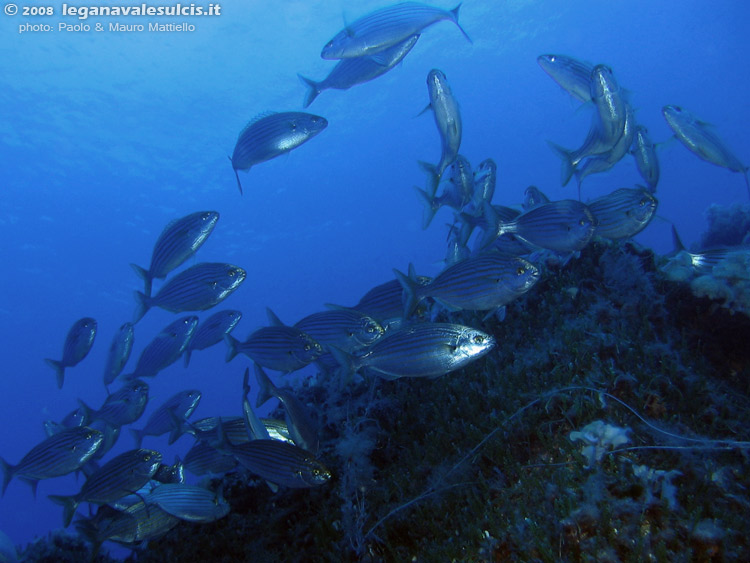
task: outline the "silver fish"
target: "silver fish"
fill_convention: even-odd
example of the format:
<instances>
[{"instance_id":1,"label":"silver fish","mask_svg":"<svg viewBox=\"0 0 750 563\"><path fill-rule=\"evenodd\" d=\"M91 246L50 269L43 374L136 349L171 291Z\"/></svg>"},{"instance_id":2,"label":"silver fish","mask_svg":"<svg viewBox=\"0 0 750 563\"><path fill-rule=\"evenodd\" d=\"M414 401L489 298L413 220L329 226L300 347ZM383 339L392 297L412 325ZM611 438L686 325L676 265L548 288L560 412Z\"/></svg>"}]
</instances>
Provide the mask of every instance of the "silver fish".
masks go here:
<instances>
[{"instance_id":1,"label":"silver fish","mask_svg":"<svg viewBox=\"0 0 750 563\"><path fill-rule=\"evenodd\" d=\"M373 346L356 355L347 355L341 351L332 349L339 363L351 374L363 368L385 379L395 379L403 377L437 377L461 368L482 357L495 347L495 338L476 329L460 325L440 323L422 323L391 331Z\"/></svg>"},{"instance_id":2,"label":"silver fish","mask_svg":"<svg viewBox=\"0 0 750 563\"><path fill-rule=\"evenodd\" d=\"M261 367L255 364L255 374L260 388L257 395L256 408L260 406L272 397L276 398L283 404L286 414L287 429L294 442L294 444L310 452L314 455L319 451L319 432L317 427L313 422L307 409L289 390L276 387Z\"/></svg>"},{"instance_id":3,"label":"silver fish","mask_svg":"<svg viewBox=\"0 0 750 563\"><path fill-rule=\"evenodd\" d=\"M449 11L414 2L403 2L371 12L349 24L325 45L321 53L322 59L342 59L372 55L403 41L409 37L421 33L426 27L443 20L453 21L470 43L472 41L458 23L458 15L461 4Z\"/></svg>"},{"instance_id":4,"label":"silver fish","mask_svg":"<svg viewBox=\"0 0 750 563\"><path fill-rule=\"evenodd\" d=\"M734 172L738 172L744 175L749 194L750 194L750 180L748 176L748 166L744 165L713 131L710 125L700 120L686 110L678 106L669 105L662 108L662 112L668 124L675 134L685 147L701 159Z\"/></svg>"},{"instance_id":5,"label":"silver fish","mask_svg":"<svg viewBox=\"0 0 750 563\"><path fill-rule=\"evenodd\" d=\"M334 309L311 314L297 322L293 326L308 335L325 349L332 345L350 351L372 345L376 341L383 335L384 329L375 319L358 311L347 309Z\"/></svg>"},{"instance_id":6,"label":"silver fish","mask_svg":"<svg viewBox=\"0 0 750 563\"><path fill-rule=\"evenodd\" d=\"M130 356L134 342L134 325L126 321L119 329L115 335L111 343L104 371L104 383L106 387L110 384L120 375Z\"/></svg>"},{"instance_id":7,"label":"silver fish","mask_svg":"<svg viewBox=\"0 0 750 563\"><path fill-rule=\"evenodd\" d=\"M231 452L243 466L266 481L293 488L306 488L323 485L332 477L330 471L310 453L299 447L279 440L254 440L243 444L231 447Z\"/></svg>"},{"instance_id":8,"label":"silver fish","mask_svg":"<svg viewBox=\"0 0 750 563\"><path fill-rule=\"evenodd\" d=\"M321 345L308 335L297 328L285 326L273 326L259 328L244 342L239 341L229 334L225 335L225 339L229 347L225 361L230 361L239 353L244 354L263 367L286 373L292 372L304 367L319 357L323 351Z\"/></svg>"},{"instance_id":9,"label":"silver fish","mask_svg":"<svg viewBox=\"0 0 750 563\"><path fill-rule=\"evenodd\" d=\"M163 329L142 351L133 373L123 377L127 379L133 379L141 377L154 377L161 371L176 361L184 352L194 335L198 324L198 318L194 316L186 316L176 320Z\"/></svg>"},{"instance_id":10,"label":"silver fish","mask_svg":"<svg viewBox=\"0 0 750 563\"><path fill-rule=\"evenodd\" d=\"M631 152L635 160L637 169L651 191L654 192L659 180L660 172L659 163L655 148L648 135L648 131L644 126L636 125L632 145Z\"/></svg>"},{"instance_id":11,"label":"silver fish","mask_svg":"<svg viewBox=\"0 0 750 563\"><path fill-rule=\"evenodd\" d=\"M587 102L591 101L591 91L590 87L593 65L578 60L572 57L561 55L550 54L537 56L537 61L540 66L552 79L572 96L576 99L582 102Z\"/></svg>"},{"instance_id":12,"label":"silver fish","mask_svg":"<svg viewBox=\"0 0 750 563\"><path fill-rule=\"evenodd\" d=\"M149 297L138 291L134 292L137 304L134 322L138 322L150 308L156 306L175 313L205 310L216 305L228 297L242 284L247 275L244 269L231 264L221 263L199 263L181 272L166 282L155 296Z\"/></svg>"},{"instance_id":13,"label":"silver fish","mask_svg":"<svg viewBox=\"0 0 750 563\"><path fill-rule=\"evenodd\" d=\"M134 270L145 282L145 294L150 297L153 279L164 279L170 272L178 267L194 254L206 241L214 229L219 218L219 213L214 211L199 211L170 222L164 229L155 243L150 264L148 270L134 264L130 264Z\"/></svg>"},{"instance_id":14,"label":"silver fish","mask_svg":"<svg viewBox=\"0 0 750 563\"><path fill-rule=\"evenodd\" d=\"M156 505L166 512L182 520L193 522L210 522L225 517L229 512L229 505L220 494L198 486L182 484L162 484L154 488L145 498L147 505Z\"/></svg>"},{"instance_id":15,"label":"silver fish","mask_svg":"<svg viewBox=\"0 0 750 563\"><path fill-rule=\"evenodd\" d=\"M624 97L611 69L605 65L597 65L592 69L591 80L591 97L595 105L606 141L612 148L622 135L626 119L627 106Z\"/></svg>"},{"instance_id":16,"label":"silver fish","mask_svg":"<svg viewBox=\"0 0 750 563\"><path fill-rule=\"evenodd\" d=\"M419 35L415 34L402 41L383 50L374 55L342 59L332 70L324 80L317 82L298 74L299 78L308 88L303 104L306 109L322 91L328 89L347 90L353 86L370 81L386 73L398 64L407 55L417 42Z\"/></svg>"},{"instance_id":17,"label":"silver fish","mask_svg":"<svg viewBox=\"0 0 750 563\"><path fill-rule=\"evenodd\" d=\"M17 465L11 465L0 457L0 467L3 473L3 483L2 494L4 494L10 481L14 476L18 476L31 485L34 495L39 480L65 475L77 470L92 457L103 441L103 433L84 426L66 429L46 439L32 448L21 460Z\"/></svg>"},{"instance_id":18,"label":"silver fish","mask_svg":"<svg viewBox=\"0 0 750 563\"><path fill-rule=\"evenodd\" d=\"M182 391L174 395L162 404L149 418L144 428L140 429L131 428L130 430L135 439L136 449L140 447L143 437L148 435L157 437L170 431L169 444L173 443L182 435L184 428L183 422L192 414L199 404L202 395L199 390L192 389Z\"/></svg>"},{"instance_id":19,"label":"silver fish","mask_svg":"<svg viewBox=\"0 0 750 563\"><path fill-rule=\"evenodd\" d=\"M485 216L488 221L488 228L482 243L486 247L502 234L510 233L533 245L550 250L561 252L572 252L582 250L592 237L596 226L596 221L594 216L585 204L575 200L560 200L538 206L523 213L510 222L502 222L492 207L485 204Z\"/></svg>"},{"instance_id":20,"label":"silver fish","mask_svg":"<svg viewBox=\"0 0 750 563\"><path fill-rule=\"evenodd\" d=\"M420 161L420 166L428 173L428 194L434 196L443 173L457 157L462 137L462 122L458 104L452 92L444 73L437 69L432 69L427 75L427 83L430 102L424 111L432 109L441 140L441 157L439 163L435 165Z\"/></svg>"},{"instance_id":21,"label":"silver fish","mask_svg":"<svg viewBox=\"0 0 750 563\"><path fill-rule=\"evenodd\" d=\"M452 310L474 310L483 311L494 310L505 305L528 291L540 279L540 273L537 267L520 257L509 257L495 252L468 258L449 267L436 276L430 284L423 286L416 284L404 274L395 269L394 272L404 288L407 297L404 310L404 317L408 318L419 301L427 297L431 297Z\"/></svg>"},{"instance_id":22,"label":"silver fish","mask_svg":"<svg viewBox=\"0 0 750 563\"><path fill-rule=\"evenodd\" d=\"M242 314L240 311L230 310L223 310L214 314L199 323L194 335L184 353L184 364L186 368L189 364L193 350L202 350L219 343L223 340L225 334L230 333L241 320Z\"/></svg>"},{"instance_id":23,"label":"silver fish","mask_svg":"<svg viewBox=\"0 0 750 563\"><path fill-rule=\"evenodd\" d=\"M242 195L242 190L238 170L248 171L252 166L267 161L296 148L317 135L327 127L328 123L325 118L315 115L302 112L281 112L263 115L250 122L240 133L230 160L236 176L238 188Z\"/></svg>"},{"instance_id":24,"label":"silver fish","mask_svg":"<svg viewBox=\"0 0 750 563\"><path fill-rule=\"evenodd\" d=\"M644 189L621 188L604 196L586 203L598 222L594 234L611 239L622 239L634 236L643 230L649 223L655 214L658 202L654 196Z\"/></svg>"},{"instance_id":25,"label":"silver fish","mask_svg":"<svg viewBox=\"0 0 750 563\"><path fill-rule=\"evenodd\" d=\"M143 381L136 379L127 383L122 387L108 396L100 409L94 411L79 398L79 403L84 410L85 414L92 422L99 420L116 428L137 421L145 410L148 399L149 386Z\"/></svg>"},{"instance_id":26,"label":"silver fish","mask_svg":"<svg viewBox=\"0 0 750 563\"><path fill-rule=\"evenodd\" d=\"M63 520L65 528L69 525L78 506L82 501L97 504L106 504L117 500L139 489L149 482L159 466L162 458L161 453L151 450L142 450L138 449L125 452L115 457L101 467L88 478L78 493L70 496L50 495L50 500L64 507Z\"/></svg>"},{"instance_id":27,"label":"silver fish","mask_svg":"<svg viewBox=\"0 0 750 563\"><path fill-rule=\"evenodd\" d=\"M93 345L97 330L97 323L95 319L86 317L76 321L70 329L67 335L64 343L62 359L60 360L45 359L46 363L55 370L58 388L62 388L64 381L64 374L65 368L75 366L87 356Z\"/></svg>"},{"instance_id":28,"label":"silver fish","mask_svg":"<svg viewBox=\"0 0 750 563\"><path fill-rule=\"evenodd\" d=\"M235 457L230 454L218 450L202 440L198 440L187 453L183 462L186 469L196 476L201 476L209 474L214 475L219 475L231 471L236 468L238 463Z\"/></svg>"}]
</instances>

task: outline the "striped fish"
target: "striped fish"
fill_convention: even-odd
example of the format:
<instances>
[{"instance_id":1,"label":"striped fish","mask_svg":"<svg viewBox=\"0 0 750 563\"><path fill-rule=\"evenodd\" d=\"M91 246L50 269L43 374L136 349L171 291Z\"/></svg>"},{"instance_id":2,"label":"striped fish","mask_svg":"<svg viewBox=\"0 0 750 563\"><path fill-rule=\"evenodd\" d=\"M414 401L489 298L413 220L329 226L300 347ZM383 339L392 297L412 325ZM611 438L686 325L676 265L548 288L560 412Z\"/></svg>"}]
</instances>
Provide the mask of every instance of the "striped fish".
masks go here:
<instances>
[{"instance_id":1,"label":"striped fish","mask_svg":"<svg viewBox=\"0 0 750 563\"><path fill-rule=\"evenodd\" d=\"M76 321L70 329L67 335L64 343L62 359L60 360L45 359L46 363L55 370L58 388L62 388L64 381L64 374L65 368L75 366L87 356L93 345L97 330L97 323L95 319L86 317Z\"/></svg>"},{"instance_id":2,"label":"striped fish","mask_svg":"<svg viewBox=\"0 0 750 563\"><path fill-rule=\"evenodd\" d=\"M331 478L331 474L327 468L310 453L299 447L282 441L274 440L254 440L243 444L231 447L231 452L239 462L243 466L256 475L267 481L292 488L306 488L323 485Z\"/></svg>"},{"instance_id":3,"label":"striped fish","mask_svg":"<svg viewBox=\"0 0 750 563\"><path fill-rule=\"evenodd\" d=\"M160 332L142 351L133 374L124 377L131 379L156 376L159 372L173 363L182 355L192 339L198 324L198 318L194 316L186 316L171 323Z\"/></svg>"},{"instance_id":4,"label":"striped fish","mask_svg":"<svg viewBox=\"0 0 750 563\"><path fill-rule=\"evenodd\" d=\"M226 358L227 362L232 360L238 353L244 354L260 365L264 367L285 373L289 373L304 367L319 357L323 352L320 344L299 329L287 326L273 326L259 328L244 342L240 342L229 334L224 336L229 346Z\"/></svg>"},{"instance_id":5,"label":"striped fish","mask_svg":"<svg viewBox=\"0 0 750 563\"><path fill-rule=\"evenodd\" d=\"M204 441L198 440L187 453L183 463L185 468L193 474L197 476L210 475L220 475L235 469L238 463L235 457L230 454L220 451L210 445ZM243 433L244 431L244 422L243 424Z\"/></svg>"},{"instance_id":6,"label":"striped fish","mask_svg":"<svg viewBox=\"0 0 750 563\"><path fill-rule=\"evenodd\" d=\"M185 432L193 435L197 440L201 440L212 446L218 446L223 439L231 444L237 444L249 441L244 418L240 416L233 416L231 417L210 417L187 423Z\"/></svg>"},{"instance_id":7,"label":"striped fish","mask_svg":"<svg viewBox=\"0 0 750 563\"><path fill-rule=\"evenodd\" d=\"M512 221L502 223L493 207L486 204L484 215L488 222L488 227L483 240L483 246L488 246L494 239L503 234L510 233L535 246L559 252L569 252L578 251L585 247L593 235L596 225L596 220L587 206L579 201L573 200L560 200L538 206L523 213Z\"/></svg>"},{"instance_id":8,"label":"striped fish","mask_svg":"<svg viewBox=\"0 0 750 563\"><path fill-rule=\"evenodd\" d=\"M217 493L198 486L182 484L161 484L153 489L145 498L147 506L156 505L169 514L183 520L193 522L211 522L226 516L229 512L230 506L223 497Z\"/></svg>"},{"instance_id":9,"label":"striped fish","mask_svg":"<svg viewBox=\"0 0 750 563\"><path fill-rule=\"evenodd\" d=\"M79 398L79 403L84 410L86 416L92 421L100 420L111 426L117 427L134 422L141 416L145 409L148 401L149 386L141 380L136 379L128 382L119 389L108 396L100 409L94 411Z\"/></svg>"},{"instance_id":10,"label":"striped fish","mask_svg":"<svg viewBox=\"0 0 750 563\"><path fill-rule=\"evenodd\" d=\"M134 342L134 325L126 321L119 329L115 335L111 343L104 371L104 383L106 387L110 384L120 375L130 356Z\"/></svg>"},{"instance_id":11,"label":"striped fish","mask_svg":"<svg viewBox=\"0 0 750 563\"><path fill-rule=\"evenodd\" d=\"M328 123L325 118L315 115L302 112L282 112L263 115L251 121L240 133L230 160L235 173L240 194L243 194L238 170L248 171L252 166L267 161L290 151L308 141L326 128Z\"/></svg>"},{"instance_id":12,"label":"striped fish","mask_svg":"<svg viewBox=\"0 0 750 563\"><path fill-rule=\"evenodd\" d=\"M110 540L126 544L135 544L161 537L180 522L178 518L169 514L156 505L148 505L136 496L133 503L119 511L107 506L100 507L95 517L77 520L75 524L77 531L94 545L94 552L98 551L98 546L105 541Z\"/></svg>"},{"instance_id":13,"label":"striped fish","mask_svg":"<svg viewBox=\"0 0 750 563\"><path fill-rule=\"evenodd\" d=\"M590 85L593 65L583 62L568 56L551 54L537 56L537 61L541 68L560 86L576 99L584 103L591 101L591 94Z\"/></svg>"},{"instance_id":14,"label":"striped fish","mask_svg":"<svg viewBox=\"0 0 750 563\"><path fill-rule=\"evenodd\" d=\"M702 121L686 110L678 106L669 105L662 108L664 118L677 137L688 150L703 160L716 165L744 175L749 194L750 194L750 180L748 176L748 169L714 132L709 124Z\"/></svg>"},{"instance_id":15,"label":"striped fish","mask_svg":"<svg viewBox=\"0 0 750 563\"><path fill-rule=\"evenodd\" d=\"M441 323L424 323L401 328L389 333L382 339L362 353L350 357L339 350L332 350L340 364L352 374L362 368L386 379L396 379L402 377L437 377L461 368L487 354L495 345L495 338L478 330L460 325Z\"/></svg>"},{"instance_id":16,"label":"striped fish","mask_svg":"<svg viewBox=\"0 0 750 563\"><path fill-rule=\"evenodd\" d=\"M179 456L175 456L175 461L171 466L163 464L160 464L152 478L155 481L162 483L185 483L184 470L184 465Z\"/></svg>"},{"instance_id":17,"label":"striped fish","mask_svg":"<svg viewBox=\"0 0 750 563\"><path fill-rule=\"evenodd\" d=\"M435 120L441 140L441 157L439 163L435 165L420 161L419 164L428 175L428 195L434 196L444 171L450 166L457 157L462 137L462 122L458 104L452 92L444 73L437 69L432 69L427 75L427 83L430 102L425 110L432 109Z\"/></svg>"},{"instance_id":18,"label":"striped fish","mask_svg":"<svg viewBox=\"0 0 750 563\"><path fill-rule=\"evenodd\" d=\"M3 496L13 476L18 476L31 485L34 495L39 480L65 475L77 470L92 457L103 441L103 433L84 426L65 429L36 445L15 465L8 464L4 459L0 458L0 467L3 473Z\"/></svg>"},{"instance_id":19,"label":"striped fish","mask_svg":"<svg viewBox=\"0 0 750 563\"><path fill-rule=\"evenodd\" d=\"M374 287L368 291L366 293L352 309L359 311L375 319L383 326L393 319L400 319L403 313L404 301L403 288L398 280L394 279ZM431 281L431 278L423 276L417 276L416 278L420 284L425 285ZM341 308L340 306L327 304L327 306L333 308Z\"/></svg>"},{"instance_id":20,"label":"striped fish","mask_svg":"<svg viewBox=\"0 0 750 563\"><path fill-rule=\"evenodd\" d=\"M145 282L144 294L150 297L153 279L164 279L170 272L178 267L194 254L205 242L214 229L219 217L219 213L214 211L201 211L193 213L169 223L162 232L156 242L152 254L151 261L148 271L134 264L130 264L134 270Z\"/></svg>"},{"instance_id":21,"label":"striped fish","mask_svg":"<svg viewBox=\"0 0 750 563\"><path fill-rule=\"evenodd\" d=\"M50 500L64 507L63 520L65 528L69 525L77 508L82 501L97 504L106 504L117 500L139 489L147 484L158 468L162 458L161 454L155 451L138 449L125 452L113 458L88 477L78 493L70 496L50 495Z\"/></svg>"},{"instance_id":22,"label":"striped fish","mask_svg":"<svg viewBox=\"0 0 750 563\"><path fill-rule=\"evenodd\" d=\"M655 147L649 137L647 129L641 125L636 125L631 150L639 173L646 183L649 190L653 193L659 181L660 171L659 163Z\"/></svg>"},{"instance_id":23,"label":"striped fish","mask_svg":"<svg viewBox=\"0 0 750 563\"><path fill-rule=\"evenodd\" d=\"M144 436L159 436L171 431L168 444L172 444L182 435L184 427L183 421L190 417L199 404L202 395L199 390L191 389L182 391L174 395L162 404L150 417L143 429L130 429L136 443L136 448L140 448L141 443Z\"/></svg>"},{"instance_id":24,"label":"striped fish","mask_svg":"<svg viewBox=\"0 0 750 563\"><path fill-rule=\"evenodd\" d=\"M488 253L468 258L445 269L426 286L419 285L397 270L393 271L401 282L407 297L404 306L404 318L409 317L419 301L430 296L451 310L462 309L484 311L494 310L503 306L525 293L540 279L540 273L537 267L520 257L512 257L495 253Z\"/></svg>"},{"instance_id":25,"label":"striped fish","mask_svg":"<svg viewBox=\"0 0 750 563\"><path fill-rule=\"evenodd\" d=\"M334 309L311 314L294 324L294 327L308 335L326 350L331 344L347 351L351 351L371 345L384 334L384 329L375 319L358 311L349 309Z\"/></svg>"},{"instance_id":26,"label":"striped fish","mask_svg":"<svg viewBox=\"0 0 750 563\"><path fill-rule=\"evenodd\" d=\"M404 2L374 11L354 21L332 38L322 49L321 59L344 59L372 55L403 41L409 37L420 33L426 28L442 20L452 21L471 44L471 40L458 22L460 4L450 11L414 2Z\"/></svg>"},{"instance_id":27,"label":"striped fish","mask_svg":"<svg viewBox=\"0 0 750 563\"><path fill-rule=\"evenodd\" d=\"M206 310L218 304L234 292L246 278L246 271L238 266L222 263L199 263L181 272L166 282L155 296L149 297L138 291L133 292L138 304L135 315L134 322L138 322L152 306L156 306L175 313L190 311Z\"/></svg>"},{"instance_id":28,"label":"striped fish","mask_svg":"<svg viewBox=\"0 0 750 563\"><path fill-rule=\"evenodd\" d=\"M260 386L256 401L256 409L272 397L277 398L284 407L286 415L286 425L294 444L316 455L319 448L319 431L317 426L313 421L307 408L289 390L277 388L260 366L254 364L256 380ZM266 429L266 438L269 434Z\"/></svg>"},{"instance_id":29,"label":"striped fish","mask_svg":"<svg viewBox=\"0 0 750 563\"><path fill-rule=\"evenodd\" d=\"M629 238L639 233L648 225L655 214L658 202L655 197L645 189L620 188L609 194L591 201L587 205L598 222L594 234L608 239L620 239Z\"/></svg>"},{"instance_id":30,"label":"striped fish","mask_svg":"<svg viewBox=\"0 0 750 563\"><path fill-rule=\"evenodd\" d=\"M230 310L224 310L213 314L199 324L193 338L187 347L184 353L184 364L186 368L189 364L191 355L194 350L202 350L221 342L226 334L230 333L241 320L242 314L240 311Z\"/></svg>"},{"instance_id":31,"label":"striped fish","mask_svg":"<svg viewBox=\"0 0 750 563\"><path fill-rule=\"evenodd\" d=\"M403 41L387 48L373 56L365 56L353 58L343 59L336 65L324 80L317 82L298 74L299 78L308 88L302 107L308 107L323 90L330 89L346 90L356 85L370 81L386 73L398 64L410 51L416 43L419 37L418 33L409 37Z\"/></svg>"}]
</instances>

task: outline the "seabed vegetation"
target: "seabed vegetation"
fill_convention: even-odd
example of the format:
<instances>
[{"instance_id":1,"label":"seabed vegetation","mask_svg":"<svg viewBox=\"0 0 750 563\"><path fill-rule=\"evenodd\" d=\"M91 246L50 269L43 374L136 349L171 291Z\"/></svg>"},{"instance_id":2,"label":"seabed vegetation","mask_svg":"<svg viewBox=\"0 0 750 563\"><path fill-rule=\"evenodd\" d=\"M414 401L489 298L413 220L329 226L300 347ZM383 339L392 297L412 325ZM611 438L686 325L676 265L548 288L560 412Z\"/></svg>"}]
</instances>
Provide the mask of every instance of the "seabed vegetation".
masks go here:
<instances>
[{"instance_id":1,"label":"seabed vegetation","mask_svg":"<svg viewBox=\"0 0 750 563\"><path fill-rule=\"evenodd\" d=\"M669 281L660 270L667 260L631 243L595 241L565 265L548 262L538 286L509 306L504 321L469 313L442 313L439 319L474 326L497 337L498 348L466 369L438 378L388 381L358 377L350 382L322 374L304 381L295 393L316 411L322 428L320 456L335 476L325 487L273 492L260 480L241 472L211 480L211 488L221 488L232 509L227 517L207 525L182 523L162 537L134 550L128 561L484 561L750 561L750 475L747 455L750 442L750 317L706 297L695 297L688 283ZM28 547L25 557L31 561L63 561L68 548L81 560L82 541L76 537L57 534Z\"/></svg>"}]
</instances>

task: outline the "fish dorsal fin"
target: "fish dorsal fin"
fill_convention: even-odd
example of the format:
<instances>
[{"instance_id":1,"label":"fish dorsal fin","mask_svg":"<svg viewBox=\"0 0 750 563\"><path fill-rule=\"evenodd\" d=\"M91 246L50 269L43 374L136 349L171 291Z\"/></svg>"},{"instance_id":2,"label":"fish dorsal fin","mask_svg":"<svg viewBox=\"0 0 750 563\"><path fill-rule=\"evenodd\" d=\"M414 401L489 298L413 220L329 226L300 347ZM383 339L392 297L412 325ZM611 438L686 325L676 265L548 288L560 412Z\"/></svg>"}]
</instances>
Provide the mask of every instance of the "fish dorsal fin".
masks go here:
<instances>
[{"instance_id":1,"label":"fish dorsal fin","mask_svg":"<svg viewBox=\"0 0 750 563\"><path fill-rule=\"evenodd\" d=\"M286 326L274 312L268 307L266 307L266 311L268 320L271 326L277 326L281 327Z\"/></svg>"},{"instance_id":2,"label":"fish dorsal fin","mask_svg":"<svg viewBox=\"0 0 750 563\"><path fill-rule=\"evenodd\" d=\"M242 130L239 135L240 137L252 126L262 119L268 117L277 113L278 112L272 111L266 111L258 114L251 119Z\"/></svg>"}]
</instances>

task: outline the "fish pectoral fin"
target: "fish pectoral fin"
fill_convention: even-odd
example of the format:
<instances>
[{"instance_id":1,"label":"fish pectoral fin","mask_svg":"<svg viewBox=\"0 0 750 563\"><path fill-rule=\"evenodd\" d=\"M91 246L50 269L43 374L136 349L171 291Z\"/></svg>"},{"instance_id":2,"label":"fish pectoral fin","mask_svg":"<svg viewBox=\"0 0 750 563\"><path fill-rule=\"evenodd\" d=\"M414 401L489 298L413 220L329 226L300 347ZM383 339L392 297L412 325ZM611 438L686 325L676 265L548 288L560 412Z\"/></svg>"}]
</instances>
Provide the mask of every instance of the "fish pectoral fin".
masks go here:
<instances>
[{"instance_id":1,"label":"fish pectoral fin","mask_svg":"<svg viewBox=\"0 0 750 563\"><path fill-rule=\"evenodd\" d=\"M384 55L380 54L376 54L371 56L370 55L370 59L377 64L381 66L388 66L388 60Z\"/></svg>"},{"instance_id":2,"label":"fish pectoral fin","mask_svg":"<svg viewBox=\"0 0 750 563\"><path fill-rule=\"evenodd\" d=\"M426 112L432 109L432 108L431 104L429 104L414 117L416 117L420 116Z\"/></svg>"}]
</instances>

